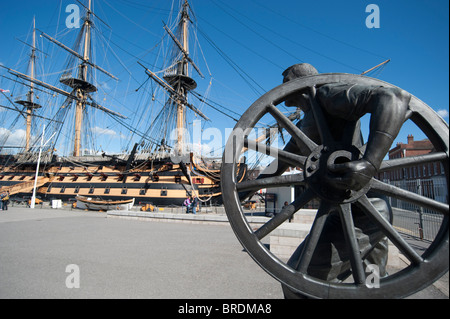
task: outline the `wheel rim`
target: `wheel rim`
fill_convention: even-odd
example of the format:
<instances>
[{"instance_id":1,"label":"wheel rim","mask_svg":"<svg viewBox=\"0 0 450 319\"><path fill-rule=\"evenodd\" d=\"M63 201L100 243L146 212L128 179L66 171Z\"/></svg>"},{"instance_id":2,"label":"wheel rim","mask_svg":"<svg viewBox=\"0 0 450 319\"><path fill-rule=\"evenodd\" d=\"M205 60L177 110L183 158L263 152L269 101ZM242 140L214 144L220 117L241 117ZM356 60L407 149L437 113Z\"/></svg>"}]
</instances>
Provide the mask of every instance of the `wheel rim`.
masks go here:
<instances>
[{"instance_id":1,"label":"wheel rim","mask_svg":"<svg viewBox=\"0 0 450 319\"><path fill-rule=\"evenodd\" d=\"M403 298L430 285L448 271L449 239L448 205L406 192L374 179L362 190L356 193L339 195L334 199L327 198L328 190L321 198L320 183L311 180L317 167L313 167L316 152L322 152L326 144L318 145L301 135L295 127L276 107L290 95L303 89L334 82L345 84L357 84L390 87L394 86L379 80L356 75L342 74L323 74L295 80L284 84L270 91L253 104L241 118L235 128L247 132L265 115L269 114L298 141L310 149L312 153L307 158L284 153L280 150L279 155L284 161L301 165L306 169L304 175L286 176L264 180L240 183L236 181L236 164L243 148L248 146L245 140L229 140L226 146L222 169L222 190L226 211L231 225L240 242L255 261L267 272L284 285L307 296L318 298ZM381 279L379 288L371 289L364 284L366 277L362 268L362 259L358 260L351 214L351 203L355 204L369 216L396 247L408 258L410 265L395 274ZM370 203L366 194L370 190L391 197L399 198L417 205L439 211L443 216L441 227L433 242L423 254L419 255L377 211ZM331 207L338 208L343 221L347 243L354 252L350 259L354 283L333 283L315 278L307 274L307 268L317 240ZM322 200L312 228L308 242L310 249L309 253L304 253L298 268L294 269L274 255L261 241L290 216L304 206L313 198L318 197ZM246 218L238 196L239 191L291 184L305 183L308 187L291 205L291 210L280 213L281 217L273 218L257 231L253 231ZM413 96L409 106L407 118L417 125L432 143L437 152L430 156L421 157L424 163L438 160L444 164L447 186L448 184L448 125L427 105ZM402 162L383 161L381 171L394 164L398 169L412 164L406 160ZM351 156L353 149L338 150ZM326 160L338 155L331 150Z\"/></svg>"}]
</instances>

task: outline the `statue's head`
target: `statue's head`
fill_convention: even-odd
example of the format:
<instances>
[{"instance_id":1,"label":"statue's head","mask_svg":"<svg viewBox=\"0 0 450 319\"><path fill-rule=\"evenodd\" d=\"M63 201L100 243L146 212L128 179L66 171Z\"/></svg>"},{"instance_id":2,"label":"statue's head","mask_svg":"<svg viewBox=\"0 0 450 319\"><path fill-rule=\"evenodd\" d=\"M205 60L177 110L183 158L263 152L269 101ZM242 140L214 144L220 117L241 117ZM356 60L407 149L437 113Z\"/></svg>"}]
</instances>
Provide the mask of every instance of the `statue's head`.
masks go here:
<instances>
[{"instance_id":1,"label":"statue's head","mask_svg":"<svg viewBox=\"0 0 450 319\"><path fill-rule=\"evenodd\" d=\"M302 63L300 64L296 64L290 67L283 72L283 83L285 83L297 78L308 76L316 75L319 74L319 73L315 67L310 64L306 63Z\"/></svg>"},{"instance_id":2,"label":"statue's head","mask_svg":"<svg viewBox=\"0 0 450 319\"><path fill-rule=\"evenodd\" d=\"M298 78L309 76L318 75L319 73L315 67L310 64L306 63L300 63L302 64L297 64L290 67L283 72L283 83L285 83ZM288 106L300 107L305 112L309 107L309 103L305 99L301 93L296 94L291 96L285 101L285 105Z\"/></svg>"}]
</instances>

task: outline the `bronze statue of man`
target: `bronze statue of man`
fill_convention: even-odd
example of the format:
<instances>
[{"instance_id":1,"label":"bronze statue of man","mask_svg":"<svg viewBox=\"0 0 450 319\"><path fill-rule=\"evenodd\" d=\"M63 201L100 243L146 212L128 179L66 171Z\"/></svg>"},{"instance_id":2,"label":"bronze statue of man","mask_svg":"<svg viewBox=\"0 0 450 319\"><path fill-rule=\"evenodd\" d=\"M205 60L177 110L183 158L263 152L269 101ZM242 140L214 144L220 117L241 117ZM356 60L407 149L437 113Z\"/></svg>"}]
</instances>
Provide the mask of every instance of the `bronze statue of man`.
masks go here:
<instances>
[{"instance_id":1,"label":"bronze statue of man","mask_svg":"<svg viewBox=\"0 0 450 319\"><path fill-rule=\"evenodd\" d=\"M311 107L320 107L330 132L334 139L360 148L364 145L360 127L360 118L367 114L371 114L370 123L370 131L364 154L360 159L336 164L329 167L330 175L328 182L337 189L357 191L363 188L375 175L404 122L407 109L411 96L403 90L389 87L353 85L334 83L328 83L317 88L315 102L312 106L306 92L299 92L289 97L285 102L286 106L297 106L304 112L304 116L297 125L310 139L320 145L320 134ZM315 278L333 282L343 280L350 267L347 245L343 233L339 214L332 211L329 215L307 272ZM362 211L353 205L352 212L355 229L361 251L370 251L364 262L379 266L381 278L386 275L387 254L388 252L387 239ZM284 83L300 77L317 75L318 71L310 64L303 63L291 66L283 73ZM381 196L368 192L368 196L372 203L385 218L392 222L392 214L389 204ZM295 153L308 156L308 151L299 149L292 139L284 150ZM292 267L296 267L303 248L303 243L287 263ZM305 297L283 285L286 298L301 298ZM288 168L287 164L279 163L277 170L273 175L280 175Z\"/></svg>"}]
</instances>

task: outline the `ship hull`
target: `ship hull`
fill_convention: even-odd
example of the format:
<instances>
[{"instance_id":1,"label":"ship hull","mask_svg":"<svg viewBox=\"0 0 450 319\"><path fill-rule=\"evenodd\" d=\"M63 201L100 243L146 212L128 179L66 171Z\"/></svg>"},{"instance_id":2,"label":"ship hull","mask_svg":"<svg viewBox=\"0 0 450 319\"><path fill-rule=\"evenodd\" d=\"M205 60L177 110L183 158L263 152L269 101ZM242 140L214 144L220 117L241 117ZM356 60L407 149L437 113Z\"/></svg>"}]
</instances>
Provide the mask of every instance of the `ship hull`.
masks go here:
<instances>
[{"instance_id":1,"label":"ship hull","mask_svg":"<svg viewBox=\"0 0 450 319\"><path fill-rule=\"evenodd\" d=\"M87 209L89 210L100 211L119 210L128 211L132 209L135 203L135 199L125 200L98 200L94 198L78 196L76 198L77 202L76 203L76 207L80 209Z\"/></svg>"},{"instance_id":2,"label":"ship hull","mask_svg":"<svg viewBox=\"0 0 450 319\"><path fill-rule=\"evenodd\" d=\"M44 170L40 172L39 176L47 176L51 181L42 186L37 188L37 196L44 201L50 201L58 199L68 203L76 202L76 196L81 196L105 200L116 201L135 198L135 205L142 205L151 204L155 206L181 206L187 196L198 196L201 202L209 204L222 204L219 184L217 180L201 175L194 169L183 167L168 161L146 161L135 163L134 168L127 170L125 166L113 161L104 161L73 165L66 162L54 163ZM4 189L11 186L29 183L35 179L35 165L29 164L13 168L4 167L0 175L0 188ZM31 191L14 193L10 198L19 200L31 198Z\"/></svg>"}]
</instances>

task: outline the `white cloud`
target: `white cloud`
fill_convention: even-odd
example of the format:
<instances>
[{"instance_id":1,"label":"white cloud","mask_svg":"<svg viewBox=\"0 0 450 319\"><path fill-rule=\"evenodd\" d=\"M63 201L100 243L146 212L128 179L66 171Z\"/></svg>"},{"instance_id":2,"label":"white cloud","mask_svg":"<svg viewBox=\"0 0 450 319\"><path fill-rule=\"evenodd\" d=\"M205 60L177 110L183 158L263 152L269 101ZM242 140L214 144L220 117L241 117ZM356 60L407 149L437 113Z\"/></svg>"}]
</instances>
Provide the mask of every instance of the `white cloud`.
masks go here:
<instances>
[{"instance_id":1,"label":"white cloud","mask_svg":"<svg viewBox=\"0 0 450 319\"><path fill-rule=\"evenodd\" d=\"M196 143L192 144L189 144L189 146L194 153L196 153L204 155L211 153L213 150L209 144L205 144Z\"/></svg>"},{"instance_id":2,"label":"white cloud","mask_svg":"<svg viewBox=\"0 0 450 319\"><path fill-rule=\"evenodd\" d=\"M100 84L103 89L106 90L111 90L111 88L107 82L102 82L104 83Z\"/></svg>"},{"instance_id":3,"label":"white cloud","mask_svg":"<svg viewBox=\"0 0 450 319\"><path fill-rule=\"evenodd\" d=\"M116 136L117 134L116 132L110 129L100 128L101 127L96 127L92 129L92 132L97 134L113 136Z\"/></svg>"},{"instance_id":4,"label":"white cloud","mask_svg":"<svg viewBox=\"0 0 450 319\"><path fill-rule=\"evenodd\" d=\"M448 118L449 114L449 112L447 110L443 109L442 110L438 110L437 113L443 118Z\"/></svg>"},{"instance_id":5,"label":"white cloud","mask_svg":"<svg viewBox=\"0 0 450 319\"><path fill-rule=\"evenodd\" d=\"M5 128L0 128L0 139L1 141L6 140L5 145L10 146L17 146L22 147L25 145L26 135L26 131L22 129L18 129L14 131L11 131Z\"/></svg>"}]
</instances>

